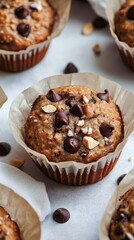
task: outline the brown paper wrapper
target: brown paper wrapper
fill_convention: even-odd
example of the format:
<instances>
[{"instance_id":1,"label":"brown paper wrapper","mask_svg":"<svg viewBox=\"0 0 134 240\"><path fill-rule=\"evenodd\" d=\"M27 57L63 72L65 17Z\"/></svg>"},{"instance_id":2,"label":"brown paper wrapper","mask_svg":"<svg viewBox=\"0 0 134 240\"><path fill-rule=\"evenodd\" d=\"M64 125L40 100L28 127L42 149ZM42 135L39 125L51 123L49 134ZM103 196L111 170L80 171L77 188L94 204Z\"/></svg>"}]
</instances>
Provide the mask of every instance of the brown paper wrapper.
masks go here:
<instances>
[{"instance_id":1,"label":"brown paper wrapper","mask_svg":"<svg viewBox=\"0 0 134 240\"><path fill-rule=\"evenodd\" d=\"M85 184L94 183L102 179L112 170L118 159L122 150L125 145L130 134L133 130L134 126L134 109L131 103L134 101L134 95L123 88L118 84L92 73L80 73L76 74L71 74L49 77L42 80L20 94L14 101L11 107L9 117L9 121L15 138L20 145L30 154L34 161L42 170L47 176L53 179L58 182L70 185L81 185ZM125 127L124 128L124 132L125 136L123 141L117 147L115 151L102 158L95 162L86 164L71 161L58 163L50 162L46 157L46 156L34 151L27 147L24 140L23 127L30 112L32 104L39 95L45 94L52 88L63 86L67 86L70 85L77 85L86 86L94 89L101 93L106 88L109 90L110 94L114 101L120 108L122 114Z\"/></svg>"},{"instance_id":2,"label":"brown paper wrapper","mask_svg":"<svg viewBox=\"0 0 134 240\"><path fill-rule=\"evenodd\" d=\"M134 47L130 47L124 42L120 41L114 31L115 28L114 21L115 14L120 8L125 1L126 0L115 0L117 1L110 0L112 1L107 1L106 8L106 13L110 28L111 34L113 37L116 43L121 57L123 61L127 66L133 70L134 70Z\"/></svg>"},{"instance_id":3,"label":"brown paper wrapper","mask_svg":"<svg viewBox=\"0 0 134 240\"><path fill-rule=\"evenodd\" d=\"M7 97L1 87L0 88L0 109L5 102L6 102L7 98Z\"/></svg>"},{"instance_id":4,"label":"brown paper wrapper","mask_svg":"<svg viewBox=\"0 0 134 240\"><path fill-rule=\"evenodd\" d=\"M29 206L28 202L15 193L14 191L7 187L1 184L0 185L0 206L2 206L9 214L12 220L13 220L17 223L20 230L21 239L24 240L40 240L41 234L41 227L39 219L37 215L30 205Z\"/></svg>"},{"instance_id":5,"label":"brown paper wrapper","mask_svg":"<svg viewBox=\"0 0 134 240\"><path fill-rule=\"evenodd\" d=\"M24 50L17 52L12 51L0 50L0 69L10 72L18 72L26 70L32 67L41 61L45 55L51 42L53 38L57 37L61 32L65 26L69 17L69 15L71 4L71 0L49 0L50 4L56 9L58 15L57 20L56 20L51 34L47 40L38 44L33 45Z\"/></svg>"},{"instance_id":6,"label":"brown paper wrapper","mask_svg":"<svg viewBox=\"0 0 134 240\"><path fill-rule=\"evenodd\" d=\"M113 194L111 199L110 200L108 205L103 216L100 227L100 240L109 240L108 233L109 235L109 228L111 220L112 217L114 213L121 203L121 202L120 198L131 189L134 188L134 169L121 181L120 185L117 188Z\"/></svg>"}]
</instances>

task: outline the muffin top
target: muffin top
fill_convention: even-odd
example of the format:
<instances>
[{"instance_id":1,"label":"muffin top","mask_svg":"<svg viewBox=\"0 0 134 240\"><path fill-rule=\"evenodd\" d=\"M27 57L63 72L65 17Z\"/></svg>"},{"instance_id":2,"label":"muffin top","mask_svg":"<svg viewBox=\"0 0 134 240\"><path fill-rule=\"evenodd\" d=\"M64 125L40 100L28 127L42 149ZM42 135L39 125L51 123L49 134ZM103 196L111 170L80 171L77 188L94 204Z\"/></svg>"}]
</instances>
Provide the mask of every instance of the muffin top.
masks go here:
<instances>
[{"instance_id":1,"label":"muffin top","mask_svg":"<svg viewBox=\"0 0 134 240\"><path fill-rule=\"evenodd\" d=\"M20 233L19 229L17 224L12 220L11 219L9 215L4 208L0 206L0 239L3 240L21 240Z\"/></svg>"},{"instance_id":2,"label":"muffin top","mask_svg":"<svg viewBox=\"0 0 134 240\"><path fill-rule=\"evenodd\" d=\"M29 46L35 44L39 43L45 40L47 40L51 33L54 22L55 21L56 13L52 6L49 4L47 0L32 0L34 1L28 0L1 0L0 3L0 49L2 49L10 51L17 51L25 49Z\"/></svg>"},{"instance_id":3,"label":"muffin top","mask_svg":"<svg viewBox=\"0 0 134 240\"><path fill-rule=\"evenodd\" d=\"M134 238L134 189L130 189L123 197L122 202L121 204L115 213L112 219L110 227L109 234L111 240L133 240Z\"/></svg>"},{"instance_id":4,"label":"muffin top","mask_svg":"<svg viewBox=\"0 0 134 240\"><path fill-rule=\"evenodd\" d=\"M34 103L31 110L24 127L25 133L25 143L32 149L45 155L49 160L54 162L71 161L75 161L85 163L93 162L115 150L116 146L123 140L123 124L121 115L118 107L109 96L109 91L105 89L104 93L98 93L94 90L80 86L68 86L52 89L46 95L39 96Z\"/></svg>"},{"instance_id":5,"label":"muffin top","mask_svg":"<svg viewBox=\"0 0 134 240\"><path fill-rule=\"evenodd\" d=\"M126 43L131 47L134 47L134 0L127 0L121 7L118 12L116 12L114 21L115 23L115 32L118 37L120 41L122 41Z\"/></svg>"}]
</instances>

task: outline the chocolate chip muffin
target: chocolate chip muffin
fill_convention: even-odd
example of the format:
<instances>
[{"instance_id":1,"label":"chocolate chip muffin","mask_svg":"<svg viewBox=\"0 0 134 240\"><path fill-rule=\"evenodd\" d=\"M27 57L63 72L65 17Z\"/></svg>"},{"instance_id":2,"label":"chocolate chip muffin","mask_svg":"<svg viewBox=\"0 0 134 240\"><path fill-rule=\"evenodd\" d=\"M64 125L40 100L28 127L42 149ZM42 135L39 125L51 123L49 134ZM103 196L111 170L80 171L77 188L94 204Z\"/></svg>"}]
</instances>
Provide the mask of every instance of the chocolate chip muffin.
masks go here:
<instances>
[{"instance_id":1,"label":"chocolate chip muffin","mask_svg":"<svg viewBox=\"0 0 134 240\"><path fill-rule=\"evenodd\" d=\"M56 16L56 13L54 9L49 3L47 0L32 0L34 1L28 0L4 0L0 1L0 49L2 49L10 51L17 51L25 49L29 46L39 43L43 41L47 40L51 33Z\"/></svg>"},{"instance_id":2,"label":"chocolate chip muffin","mask_svg":"<svg viewBox=\"0 0 134 240\"><path fill-rule=\"evenodd\" d=\"M132 189L126 193L122 198L122 202L121 204L115 213L112 219L110 226L109 232L109 236L111 240L133 240L134 238L134 189Z\"/></svg>"},{"instance_id":3,"label":"chocolate chip muffin","mask_svg":"<svg viewBox=\"0 0 134 240\"><path fill-rule=\"evenodd\" d=\"M19 228L17 224L11 219L9 215L4 208L0 206L0 239L3 240L21 240Z\"/></svg>"},{"instance_id":4,"label":"chocolate chip muffin","mask_svg":"<svg viewBox=\"0 0 134 240\"><path fill-rule=\"evenodd\" d=\"M127 0L116 13L115 16L115 21L114 19L115 25L115 32L118 37L120 41L122 41L126 43L131 47L134 47L134 0Z\"/></svg>"},{"instance_id":5,"label":"chocolate chip muffin","mask_svg":"<svg viewBox=\"0 0 134 240\"><path fill-rule=\"evenodd\" d=\"M55 162L74 161L84 163L90 163L95 161L111 152L113 152L117 146L123 139L123 120L118 106L113 102L112 98L110 98L108 90L104 90L102 93L98 93L94 90L87 87L77 86L66 86L52 89L45 95L39 96L34 103L31 110L24 127L26 144L32 149L45 155L49 161Z\"/></svg>"}]
</instances>

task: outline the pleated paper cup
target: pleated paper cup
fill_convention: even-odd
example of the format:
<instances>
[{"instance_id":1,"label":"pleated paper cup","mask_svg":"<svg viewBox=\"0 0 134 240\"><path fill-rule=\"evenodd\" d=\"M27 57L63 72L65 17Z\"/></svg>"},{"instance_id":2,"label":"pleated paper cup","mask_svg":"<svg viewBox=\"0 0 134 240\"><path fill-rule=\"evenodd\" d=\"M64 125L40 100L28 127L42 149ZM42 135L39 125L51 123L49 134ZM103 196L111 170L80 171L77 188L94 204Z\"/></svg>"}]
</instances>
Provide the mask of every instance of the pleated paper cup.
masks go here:
<instances>
[{"instance_id":1,"label":"pleated paper cup","mask_svg":"<svg viewBox=\"0 0 134 240\"><path fill-rule=\"evenodd\" d=\"M55 76L46 78L42 80L26 90L21 93L14 101L11 106L10 110L9 119L10 125L12 129L13 134L18 143L28 152L34 161L45 174L52 179L58 182L70 185L84 185L97 182L102 179L112 170L116 163L119 157L122 150L126 143L129 136L134 128L134 109L132 104L131 104L134 100L134 94L131 93L124 89L118 84L92 73L79 73L75 74L71 74ZM110 97L112 97L114 101L119 107L121 111L124 123L124 138L122 142L118 145L115 151L101 158L95 162L85 164L85 163L76 162L72 161L61 162L59 163L51 162L47 159L45 155L39 153L29 148L26 144L24 138L24 125L29 114L33 103L39 95L47 94L50 89L62 86L68 86L73 85L86 86L90 88L94 89L98 92L102 92L106 89L108 89L110 93Z\"/></svg>"},{"instance_id":2,"label":"pleated paper cup","mask_svg":"<svg viewBox=\"0 0 134 240\"><path fill-rule=\"evenodd\" d=\"M66 24L69 17L70 8L71 4L71 0L49 0L50 4L53 6L56 11L58 16L57 17L55 21L53 29L51 34L48 38L48 39L38 44L32 45L27 48L27 49L19 51L9 51L0 49L0 69L5 71L12 72L18 72L26 70L32 67L41 61L44 57L46 53L53 38L57 37L61 32L64 28Z\"/></svg>"},{"instance_id":3,"label":"pleated paper cup","mask_svg":"<svg viewBox=\"0 0 134 240\"><path fill-rule=\"evenodd\" d=\"M7 97L2 88L0 86L0 109L5 102L6 102L7 98Z\"/></svg>"},{"instance_id":4,"label":"pleated paper cup","mask_svg":"<svg viewBox=\"0 0 134 240\"><path fill-rule=\"evenodd\" d=\"M31 206L30 206L28 202L14 192L14 191L7 187L1 184L0 185L0 206L4 208L10 216L12 220L16 222L18 226L20 231L20 235L22 240L40 240L41 236L41 225L38 216Z\"/></svg>"},{"instance_id":5,"label":"pleated paper cup","mask_svg":"<svg viewBox=\"0 0 134 240\"><path fill-rule=\"evenodd\" d=\"M126 65L133 70L134 70L134 47L130 47L127 43L120 41L115 33L115 26L114 22L115 14L121 7L125 0L108 0L106 6L106 13L110 28L111 34L115 41L119 51L121 58Z\"/></svg>"},{"instance_id":6,"label":"pleated paper cup","mask_svg":"<svg viewBox=\"0 0 134 240\"><path fill-rule=\"evenodd\" d=\"M133 189L134 191L134 169L132 169L132 171L124 178L116 189L111 198L105 211L101 221L100 228L100 235L99 233L100 238L98 239L103 240L110 240L109 235L109 229L112 217L117 209L118 209L122 201L122 195L123 197L127 194Z\"/></svg>"}]
</instances>

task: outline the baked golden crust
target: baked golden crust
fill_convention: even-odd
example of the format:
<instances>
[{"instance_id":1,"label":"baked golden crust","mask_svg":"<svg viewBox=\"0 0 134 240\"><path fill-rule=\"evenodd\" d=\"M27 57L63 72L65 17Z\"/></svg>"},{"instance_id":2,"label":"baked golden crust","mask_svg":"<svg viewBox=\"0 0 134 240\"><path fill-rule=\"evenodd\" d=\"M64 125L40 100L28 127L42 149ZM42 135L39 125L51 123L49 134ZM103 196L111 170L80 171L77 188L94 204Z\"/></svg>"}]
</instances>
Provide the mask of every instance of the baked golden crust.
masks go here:
<instances>
[{"instance_id":1,"label":"baked golden crust","mask_svg":"<svg viewBox=\"0 0 134 240\"><path fill-rule=\"evenodd\" d=\"M11 219L9 215L4 208L0 206L0 239L3 240L21 240L19 228L17 224L12 220Z\"/></svg>"},{"instance_id":2,"label":"baked golden crust","mask_svg":"<svg viewBox=\"0 0 134 240\"><path fill-rule=\"evenodd\" d=\"M116 146L123 140L123 123L119 108L108 95L108 91L106 89L104 93L98 93L95 91L86 87L76 86L67 86L50 90L47 95L39 96L34 103L31 111L24 126L25 132L25 143L32 149L45 155L49 160L54 162L71 161L75 161L85 163L93 162L115 150ZM54 91L53 95L58 94L57 101L53 101L52 96L52 91ZM104 95L104 100L100 99Z\"/></svg>"},{"instance_id":3,"label":"baked golden crust","mask_svg":"<svg viewBox=\"0 0 134 240\"><path fill-rule=\"evenodd\" d=\"M111 240L133 240L134 238L134 189L132 189L124 195L123 198L122 202L118 209L116 211L113 217L110 225L109 234Z\"/></svg>"},{"instance_id":4,"label":"baked golden crust","mask_svg":"<svg viewBox=\"0 0 134 240\"><path fill-rule=\"evenodd\" d=\"M134 6L134 0L127 0L121 7L117 13L115 15L115 21L114 19L115 25L115 32L118 37L120 41L122 41L128 44L130 47L134 47L134 19L130 19L128 15L127 17L128 9L129 11L130 7Z\"/></svg>"},{"instance_id":5,"label":"baked golden crust","mask_svg":"<svg viewBox=\"0 0 134 240\"><path fill-rule=\"evenodd\" d=\"M55 19L56 15L55 11L51 5L49 4L47 0L35 0L31 1L25 0L4 0L0 2L0 49L2 49L10 51L17 51L25 49L29 46L36 44L48 39L49 35L50 36Z\"/></svg>"}]
</instances>

